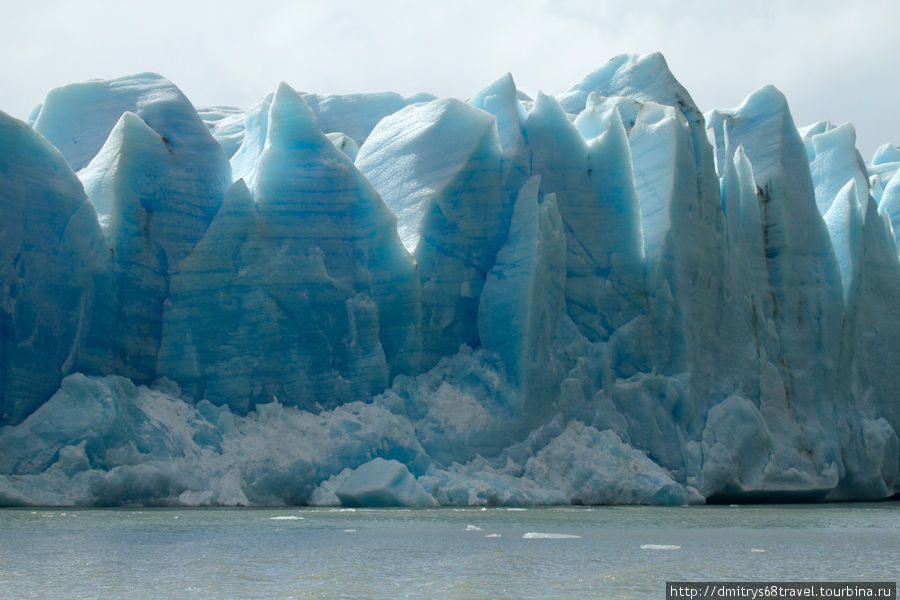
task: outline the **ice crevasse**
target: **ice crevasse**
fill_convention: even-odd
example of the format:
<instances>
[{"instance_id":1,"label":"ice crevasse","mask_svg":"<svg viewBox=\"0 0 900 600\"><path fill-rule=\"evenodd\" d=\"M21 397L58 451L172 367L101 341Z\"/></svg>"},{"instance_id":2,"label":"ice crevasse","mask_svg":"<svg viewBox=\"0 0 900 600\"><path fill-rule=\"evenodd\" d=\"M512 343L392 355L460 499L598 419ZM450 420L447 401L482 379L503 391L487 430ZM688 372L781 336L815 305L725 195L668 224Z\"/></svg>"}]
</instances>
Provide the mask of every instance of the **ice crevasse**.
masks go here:
<instances>
[{"instance_id":1,"label":"ice crevasse","mask_svg":"<svg viewBox=\"0 0 900 600\"><path fill-rule=\"evenodd\" d=\"M798 130L785 97L771 85L752 93L738 107L701 112L658 54L618 56L559 96L524 94L506 74L466 100L385 93L332 96L300 92L284 83L251 108L195 107L173 83L152 73L73 84L52 90L26 123L0 114L0 505L280 505L413 506L627 504L884 499L899 492L900 371L892 365L900 344L900 269L897 232L900 221L900 150L885 144L867 164L856 149L853 125L820 122Z\"/></svg>"}]
</instances>

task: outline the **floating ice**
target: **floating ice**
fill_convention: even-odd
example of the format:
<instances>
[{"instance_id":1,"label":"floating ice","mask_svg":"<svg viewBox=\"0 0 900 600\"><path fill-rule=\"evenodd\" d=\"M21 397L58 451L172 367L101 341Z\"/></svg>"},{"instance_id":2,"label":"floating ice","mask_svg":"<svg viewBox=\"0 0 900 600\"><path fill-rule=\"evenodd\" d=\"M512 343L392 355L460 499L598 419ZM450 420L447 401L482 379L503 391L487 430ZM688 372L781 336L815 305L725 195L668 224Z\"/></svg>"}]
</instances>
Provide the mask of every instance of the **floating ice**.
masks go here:
<instances>
[{"instance_id":1,"label":"floating ice","mask_svg":"<svg viewBox=\"0 0 900 600\"><path fill-rule=\"evenodd\" d=\"M335 493L344 505L369 506L409 506L424 507L435 506L438 504L431 495L426 492L410 473L406 466L395 460L387 460L376 458L351 472L336 489Z\"/></svg>"},{"instance_id":2,"label":"floating ice","mask_svg":"<svg viewBox=\"0 0 900 600\"><path fill-rule=\"evenodd\" d=\"M524 539L578 539L582 536L577 535L560 533L527 532L521 537Z\"/></svg>"}]
</instances>

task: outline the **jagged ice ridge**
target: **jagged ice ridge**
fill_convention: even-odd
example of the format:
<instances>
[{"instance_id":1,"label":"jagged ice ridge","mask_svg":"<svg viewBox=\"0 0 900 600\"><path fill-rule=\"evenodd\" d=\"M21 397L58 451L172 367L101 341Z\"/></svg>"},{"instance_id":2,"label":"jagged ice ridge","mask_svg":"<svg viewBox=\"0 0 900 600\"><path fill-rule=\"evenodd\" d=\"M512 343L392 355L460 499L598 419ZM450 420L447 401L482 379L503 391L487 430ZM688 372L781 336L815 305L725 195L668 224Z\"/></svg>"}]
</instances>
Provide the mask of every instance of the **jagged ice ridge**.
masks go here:
<instances>
[{"instance_id":1,"label":"jagged ice ridge","mask_svg":"<svg viewBox=\"0 0 900 600\"><path fill-rule=\"evenodd\" d=\"M195 108L174 84L153 73L74 84L52 90L26 123L0 115L0 505L410 505L685 504L709 501L874 500L899 492L900 370L893 365L900 341L900 175L900 150L887 144L867 164L857 152L852 124L795 127L785 96L771 86L757 90L736 108L701 113L659 54L617 57L560 96L527 96L506 74L465 101L388 93L333 96L299 93L284 83L250 109Z\"/></svg>"}]
</instances>

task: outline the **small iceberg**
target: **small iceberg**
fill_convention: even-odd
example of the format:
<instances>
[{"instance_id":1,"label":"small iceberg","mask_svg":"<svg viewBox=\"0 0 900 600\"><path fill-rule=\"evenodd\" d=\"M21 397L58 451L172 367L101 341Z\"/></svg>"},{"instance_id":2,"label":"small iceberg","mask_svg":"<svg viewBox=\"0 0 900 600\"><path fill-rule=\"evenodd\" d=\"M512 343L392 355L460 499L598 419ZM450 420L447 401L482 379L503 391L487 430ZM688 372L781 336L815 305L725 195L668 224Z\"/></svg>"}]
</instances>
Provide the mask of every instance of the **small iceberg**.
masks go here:
<instances>
[{"instance_id":1,"label":"small iceberg","mask_svg":"<svg viewBox=\"0 0 900 600\"><path fill-rule=\"evenodd\" d=\"M352 470L335 490L335 494L345 507L437 507L438 503L422 486L410 472L407 466L395 460L388 460L378 457Z\"/></svg>"},{"instance_id":2,"label":"small iceberg","mask_svg":"<svg viewBox=\"0 0 900 600\"><path fill-rule=\"evenodd\" d=\"M479 527L474 525L468 524L465 530L466 531L479 531L483 530Z\"/></svg>"},{"instance_id":3,"label":"small iceberg","mask_svg":"<svg viewBox=\"0 0 900 600\"><path fill-rule=\"evenodd\" d=\"M656 544L644 544L639 548L647 550L680 550L682 546L678 545Z\"/></svg>"},{"instance_id":4,"label":"small iceberg","mask_svg":"<svg viewBox=\"0 0 900 600\"><path fill-rule=\"evenodd\" d=\"M576 539L582 537L578 535L556 533L529 532L522 535L523 539Z\"/></svg>"},{"instance_id":5,"label":"small iceberg","mask_svg":"<svg viewBox=\"0 0 900 600\"><path fill-rule=\"evenodd\" d=\"M276 516L270 517L270 520L302 520L305 518L300 516L284 515L286 516Z\"/></svg>"}]
</instances>

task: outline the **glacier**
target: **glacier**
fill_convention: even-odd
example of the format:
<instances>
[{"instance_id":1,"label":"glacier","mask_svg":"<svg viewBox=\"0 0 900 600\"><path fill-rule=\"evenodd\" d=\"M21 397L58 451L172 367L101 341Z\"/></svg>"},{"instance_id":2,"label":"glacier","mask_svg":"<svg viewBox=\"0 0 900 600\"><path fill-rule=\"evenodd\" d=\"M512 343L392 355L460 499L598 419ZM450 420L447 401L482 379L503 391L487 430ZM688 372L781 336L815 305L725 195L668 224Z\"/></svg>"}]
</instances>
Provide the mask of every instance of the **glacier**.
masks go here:
<instances>
[{"instance_id":1,"label":"glacier","mask_svg":"<svg viewBox=\"0 0 900 600\"><path fill-rule=\"evenodd\" d=\"M878 500L900 493L900 372L893 365L900 338L900 148L885 143L867 164L857 149L853 125L824 121L797 128L786 97L772 85L753 92L737 107L701 111L659 54L617 56L560 95L525 94L507 73L464 100L392 93L325 95L299 91L283 83L252 107L195 107L171 81L151 73L71 84L52 90L26 123L0 112L0 505L89 506L131 505L509 506Z\"/></svg>"}]
</instances>

